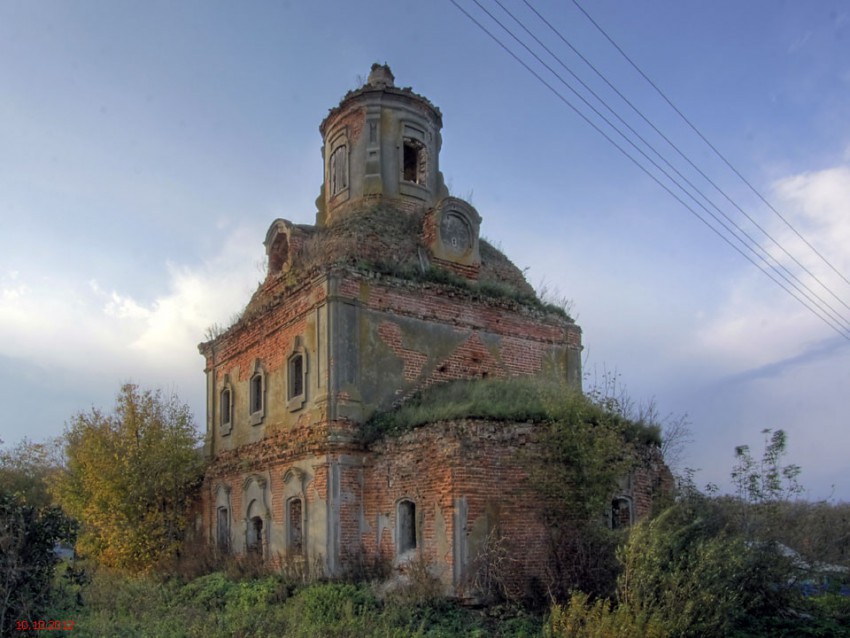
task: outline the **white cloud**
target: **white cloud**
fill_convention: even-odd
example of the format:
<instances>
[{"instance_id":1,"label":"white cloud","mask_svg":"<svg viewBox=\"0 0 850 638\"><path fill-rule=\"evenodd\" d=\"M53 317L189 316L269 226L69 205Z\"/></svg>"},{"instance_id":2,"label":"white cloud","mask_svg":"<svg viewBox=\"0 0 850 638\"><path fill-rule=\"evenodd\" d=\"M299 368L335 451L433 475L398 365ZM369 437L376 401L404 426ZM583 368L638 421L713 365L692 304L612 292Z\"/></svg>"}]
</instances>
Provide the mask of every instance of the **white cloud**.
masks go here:
<instances>
[{"instance_id":1,"label":"white cloud","mask_svg":"<svg viewBox=\"0 0 850 638\"><path fill-rule=\"evenodd\" d=\"M120 290L104 290L98 281L71 273L41 278L35 273L16 274L14 285L9 285L10 275L0 280L0 354L27 359L41 365L54 365L86 370L114 370L119 379L128 375L161 373L173 380L175 375L197 375L201 360L193 345L203 340L205 328L214 322L223 323L246 304L259 279L255 264L262 254L256 238L262 235L257 227L233 227L224 238L220 252L206 262L193 264L168 264L169 278L158 287L163 291L147 304Z\"/></svg>"},{"instance_id":2,"label":"white cloud","mask_svg":"<svg viewBox=\"0 0 850 638\"><path fill-rule=\"evenodd\" d=\"M138 319L148 319L151 315L151 311L143 307L130 297L124 297L113 291L110 296L109 302L104 306L103 311L107 316L115 317L121 319L125 318Z\"/></svg>"},{"instance_id":3,"label":"white cloud","mask_svg":"<svg viewBox=\"0 0 850 638\"><path fill-rule=\"evenodd\" d=\"M836 334L827 325L759 272L751 268L731 284L725 302L704 324L693 347L699 356L724 362L729 371L742 366L755 367L801 353L814 343ZM778 210L841 274L850 271L850 255L845 248L850 242L850 166L839 166L819 171L807 172L782 178L774 186ZM803 269L778 248L774 247L769 252L808 286L812 298L817 295L822 308L831 308L842 317L850 317L850 311L845 305L850 297L850 286L790 228L775 216L770 223L770 232L809 272Z\"/></svg>"},{"instance_id":4,"label":"white cloud","mask_svg":"<svg viewBox=\"0 0 850 638\"><path fill-rule=\"evenodd\" d=\"M27 294L28 290L27 286L21 284L16 286L3 287L0 292L4 301L12 302Z\"/></svg>"},{"instance_id":5,"label":"white cloud","mask_svg":"<svg viewBox=\"0 0 850 638\"><path fill-rule=\"evenodd\" d=\"M26 295L29 291L28 287L19 281L20 273L18 270L10 270L0 278L0 299L8 305Z\"/></svg>"},{"instance_id":6,"label":"white cloud","mask_svg":"<svg viewBox=\"0 0 850 638\"><path fill-rule=\"evenodd\" d=\"M778 181L773 187L781 199L789 205L795 222L803 226L803 230L815 235L809 241L816 246L823 245L827 255L837 261L845 270L850 264L850 255L844 250L838 250L846 245L850 235L850 165L846 165L787 177ZM802 243L795 235L790 235L795 238Z\"/></svg>"}]
</instances>

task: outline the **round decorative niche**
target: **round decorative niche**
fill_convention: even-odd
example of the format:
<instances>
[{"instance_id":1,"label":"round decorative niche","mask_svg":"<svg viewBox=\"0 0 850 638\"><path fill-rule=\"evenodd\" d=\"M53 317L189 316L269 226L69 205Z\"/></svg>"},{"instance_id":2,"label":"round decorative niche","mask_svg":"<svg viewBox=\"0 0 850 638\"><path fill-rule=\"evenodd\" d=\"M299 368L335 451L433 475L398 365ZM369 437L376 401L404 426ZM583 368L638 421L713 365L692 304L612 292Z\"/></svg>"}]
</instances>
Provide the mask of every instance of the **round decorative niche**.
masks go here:
<instances>
[{"instance_id":1,"label":"round decorative niche","mask_svg":"<svg viewBox=\"0 0 850 638\"><path fill-rule=\"evenodd\" d=\"M449 197L441 200L435 208L429 214L431 232L425 232L430 238L429 247L436 258L468 266L479 263L478 238L481 218L475 209L468 203L457 198Z\"/></svg>"},{"instance_id":2,"label":"round decorative niche","mask_svg":"<svg viewBox=\"0 0 850 638\"><path fill-rule=\"evenodd\" d=\"M456 211L448 211L443 214L440 224L440 239L444 249L449 253L460 256L469 250L472 246L472 232L470 228L469 223L463 215Z\"/></svg>"}]
</instances>

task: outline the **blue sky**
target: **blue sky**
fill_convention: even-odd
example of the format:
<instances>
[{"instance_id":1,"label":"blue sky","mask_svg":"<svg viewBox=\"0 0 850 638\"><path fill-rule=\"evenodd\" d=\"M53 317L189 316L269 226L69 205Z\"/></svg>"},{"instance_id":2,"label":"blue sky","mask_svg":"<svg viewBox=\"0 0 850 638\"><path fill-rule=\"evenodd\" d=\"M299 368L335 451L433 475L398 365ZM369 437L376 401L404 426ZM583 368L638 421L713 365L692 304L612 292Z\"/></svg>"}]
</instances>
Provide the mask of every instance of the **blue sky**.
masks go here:
<instances>
[{"instance_id":1,"label":"blue sky","mask_svg":"<svg viewBox=\"0 0 850 638\"><path fill-rule=\"evenodd\" d=\"M442 169L452 193L471 200L483 217L482 232L524 269L532 285L544 283L572 299L584 334L586 370L592 377L614 369L635 400L655 399L662 413L688 413L695 436L685 464L701 469L697 481L725 484L738 443L760 449L762 428L784 428L810 498L850 499L850 345L725 244L556 98L446 0L333 2L76 2L5 0L0 5L0 287L0 438L7 443L59 434L73 412L111 404L120 384L129 380L178 392L203 423L203 362L195 347L211 323L224 323L245 304L262 275L263 233L276 216L312 224L321 178L319 122L346 91L360 84L374 61L390 63L399 86L411 86L444 112ZM845 2L588 2L585 8L716 146L845 276L850 276L850 9ZM850 286L823 265L691 132L570 3L541 0L533 4L670 138L843 301L850 304ZM529 22L549 45L569 54L539 22ZM525 20L529 14L520 0L502 0ZM457 2L480 15L472 0Z\"/></svg>"}]
</instances>

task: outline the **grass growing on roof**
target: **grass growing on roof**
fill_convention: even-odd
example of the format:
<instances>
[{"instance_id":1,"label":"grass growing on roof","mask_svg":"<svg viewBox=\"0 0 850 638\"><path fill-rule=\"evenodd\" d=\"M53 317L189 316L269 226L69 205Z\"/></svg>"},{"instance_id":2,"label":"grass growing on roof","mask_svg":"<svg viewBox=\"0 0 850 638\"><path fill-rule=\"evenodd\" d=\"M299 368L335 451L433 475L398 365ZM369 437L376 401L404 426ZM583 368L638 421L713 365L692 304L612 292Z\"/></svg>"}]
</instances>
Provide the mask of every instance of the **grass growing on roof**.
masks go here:
<instances>
[{"instance_id":1,"label":"grass growing on roof","mask_svg":"<svg viewBox=\"0 0 850 638\"><path fill-rule=\"evenodd\" d=\"M632 421L592 401L574 388L529 377L517 377L504 379L482 379L458 381L432 386L416 394L399 407L375 414L364 426L364 437L368 442L387 436L398 436L424 424L468 418L520 422L550 422L583 423L612 426L619 430L627 441L632 442L660 445L660 430L658 425Z\"/></svg>"}]
</instances>

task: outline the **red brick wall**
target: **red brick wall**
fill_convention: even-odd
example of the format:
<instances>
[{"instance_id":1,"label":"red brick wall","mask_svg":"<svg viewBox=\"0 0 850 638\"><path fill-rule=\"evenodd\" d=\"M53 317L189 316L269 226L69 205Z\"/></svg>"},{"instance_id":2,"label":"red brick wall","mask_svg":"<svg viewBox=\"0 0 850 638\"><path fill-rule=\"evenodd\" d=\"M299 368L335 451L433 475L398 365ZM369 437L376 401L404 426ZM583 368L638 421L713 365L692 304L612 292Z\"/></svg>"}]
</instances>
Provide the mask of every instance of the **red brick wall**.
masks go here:
<instances>
[{"instance_id":1,"label":"red brick wall","mask_svg":"<svg viewBox=\"0 0 850 638\"><path fill-rule=\"evenodd\" d=\"M345 542L359 544L369 552L377 552L387 560L396 556L392 540L396 522L396 505L401 498L411 498L416 504L418 516L422 517L420 549L430 564L443 569L443 579L448 585L452 580L454 554L452 548L455 538L453 510L458 498L465 501L467 513L460 536L467 545L467 579L475 564L476 547L481 545L488 530L495 527L511 557L501 566L511 593L521 596L528 592L533 579L546 583L549 558L548 534L541 518L542 503L528 480L527 465L533 457L536 438L533 425L465 420L424 426L397 438L387 439L375 444L364 474L364 517L370 528L358 538L344 537ZM648 450L644 465L632 476L632 488L625 494L634 501L638 518L647 515L651 510L653 496L658 490L673 487L666 482L669 475L656 450ZM379 540L375 523L379 515L388 515L389 526ZM463 595L466 582L456 583L456 592ZM444 518L442 529L437 520L438 507Z\"/></svg>"},{"instance_id":2,"label":"red brick wall","mask_svg":"<svg viewBox=\"0 0 850 638\"><path fill-rule=\"evenodd\" d=\"M488 528L497 527L515 558L507 577L513 589L522 593L533 576L543 577L546 563L546 532L538 515L538 501L527 480L527 474L516 451L528 443L528 426L478 421L434 424L377 444L365 472L364 509L366 520L372 522L372 528L360 538L360 543L370 552L378 551L384 559L393 559L395 552L392 542L397 517L396 506L401 498L410 498L415 502L421 522L420 550L431 564L442 570L441 578L448 585L452 583L456 550L452 550L456 538L460 537L467 546L467 567L475 563L476 545L482 544ZM454 507L457 499L465 499L467 513L465 521L457 521L464 527L455 535ZM389 527L379 541L374 523L380 515L389 515ZM463 578L456 585L461 594L468 583ZM438 508L443 522L438 521Z\"/></svg>"}]
</instances>

